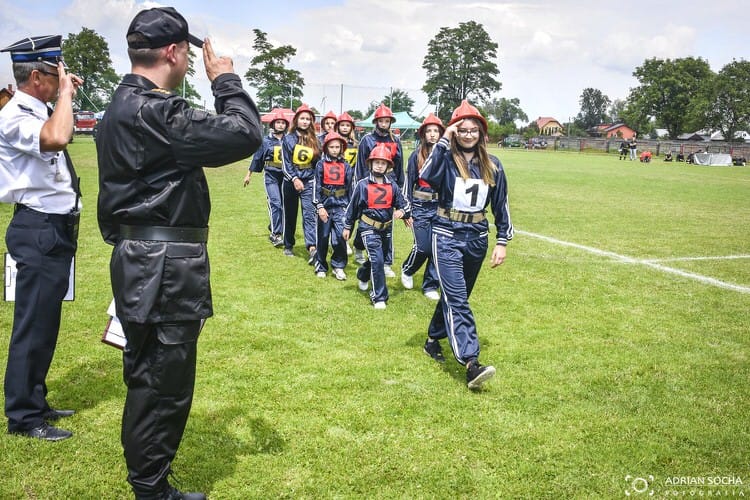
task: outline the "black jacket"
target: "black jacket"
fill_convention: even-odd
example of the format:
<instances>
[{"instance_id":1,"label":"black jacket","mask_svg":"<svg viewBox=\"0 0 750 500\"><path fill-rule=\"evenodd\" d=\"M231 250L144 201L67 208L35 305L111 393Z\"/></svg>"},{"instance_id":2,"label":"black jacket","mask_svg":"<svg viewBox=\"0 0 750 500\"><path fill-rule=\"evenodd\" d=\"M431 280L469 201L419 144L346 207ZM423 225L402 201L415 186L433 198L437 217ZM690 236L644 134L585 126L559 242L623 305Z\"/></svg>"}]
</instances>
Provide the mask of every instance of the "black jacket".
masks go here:
<instances>
[{"instance_id":1,"label":"black jacket","mask_svg":"<svg viewBox=\"0 0 750 500\"><path fill-rule=\"evenodd\" d=\"M259 114L253 101L242 88L240 78L233 74L221 74L212 84L217 114L192 109L184 99L159 88L142 76L128 73L119 85L99 127L97 138L99 173L98 221L104 241L115 246L110 268L118 315L123 320L146 323L206 318L212 314L208 259L204 243L184 243L132 240L121 240L119 225L207 228L210 211L210 199L203 167L218 167L249 157L262 143L262 129Z\"/></svg>"}]
</instances>

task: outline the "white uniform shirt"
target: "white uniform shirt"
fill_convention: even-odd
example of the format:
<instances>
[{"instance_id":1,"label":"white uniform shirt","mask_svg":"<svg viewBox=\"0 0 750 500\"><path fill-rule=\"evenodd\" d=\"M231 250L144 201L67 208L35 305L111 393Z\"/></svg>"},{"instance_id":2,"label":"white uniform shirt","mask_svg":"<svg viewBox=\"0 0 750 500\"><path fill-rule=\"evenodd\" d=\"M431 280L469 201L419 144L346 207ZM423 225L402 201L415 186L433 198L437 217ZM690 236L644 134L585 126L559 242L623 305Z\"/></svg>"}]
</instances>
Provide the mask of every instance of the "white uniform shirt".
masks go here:
<instances>
[{"instance_id":1,"label":"white uniform shirt","mask_svg":"<svg viewBox=\"0 0 750 500\"><path fill-rule=\"evenodd\" d=\"M41 101L19 90L13 96L0 111L0 202L9 203L20 203L38 211L55 214L67 214L74 208L76 195L72 185L70 172L63 152L41 152L40 147L40 135L42 127L48 118L47 105Z\"/></svg>"}]
</instances>

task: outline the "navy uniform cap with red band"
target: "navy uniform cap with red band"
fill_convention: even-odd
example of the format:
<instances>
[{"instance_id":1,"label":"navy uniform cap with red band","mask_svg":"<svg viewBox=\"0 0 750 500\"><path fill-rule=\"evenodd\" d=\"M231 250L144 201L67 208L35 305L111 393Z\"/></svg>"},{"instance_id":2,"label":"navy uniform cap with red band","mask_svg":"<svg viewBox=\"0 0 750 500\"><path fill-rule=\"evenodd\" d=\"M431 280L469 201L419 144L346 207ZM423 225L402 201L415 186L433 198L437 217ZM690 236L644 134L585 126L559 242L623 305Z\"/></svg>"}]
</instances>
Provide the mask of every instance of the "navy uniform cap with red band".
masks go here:
<instances>
[{"instance_id":1,"label":"navy uniform cap with red band","mask_svg":"<svg viewBox=\"0 0 750 500\"><path fill-rule=\"evenodd\" d=\"M67 69L62 56L62 35L46 35L42 36L28 37L0 50L0 52L10 52L12 63L35 62L40 62L53 67L57 67L58 63L62 62L66 70Z\"/></svg>"},{"instance_id":2,"label":"navy uniform cap with red band","mask_svg":"<svg viewBox=\"0 0 750 500\"><path fill-rule=\"evenodd\" d=\"M135 17L128 28L127 36L138 33L142 36L137 40L129 40L128 44L129 48L138 49L163 47L170 44L186 41L200 48L203 46L203 41L197 37L189 33L188 24L184 17L172 7L159 7L140 11Z\"/></svg>"}]
</instances>

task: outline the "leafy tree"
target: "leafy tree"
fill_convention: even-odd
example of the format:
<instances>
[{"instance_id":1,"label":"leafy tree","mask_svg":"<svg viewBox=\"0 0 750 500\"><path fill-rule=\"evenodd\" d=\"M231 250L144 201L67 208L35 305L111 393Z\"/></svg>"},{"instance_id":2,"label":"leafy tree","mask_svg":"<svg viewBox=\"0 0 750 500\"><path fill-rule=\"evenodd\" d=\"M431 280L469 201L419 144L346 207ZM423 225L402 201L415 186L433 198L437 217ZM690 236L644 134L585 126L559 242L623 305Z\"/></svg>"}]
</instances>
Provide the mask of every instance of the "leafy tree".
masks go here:
<instances>
[{"instance_id":1,"label":"leafy tree","mask_svg":"<svg viewBox=\"0 0 750 500\"><path fill-rule=\"evenodd\" d=\"M482 108L487 115L494 118L499 124L504 125L512 124L515 132L515 124L516 120L527 122L529 118L520 106L520 100L517 98L506 99L505 97L499 99L492 99L485 102Z\"/></svg>"},{"instance_id":2,"label":"leafy tree","mask_svg":"<svg viewBox=\"0 0 750 500\"><path fill-rule=\"evenodd\" d=\"M175 91L175 93L183 97L194 107L201 107L204 105L200 101L201 96L186 77L195 75L194 63L195 55L191 45L188 55L188 68L186 76L181 84Z\"/></svg>"},{"instance_id":3,"label":"leafy tree","mask_svg":"<svg viewBox=\"0 0 750 500\"><path fill-rule=\"evenodd\" d=\"M347 110L349 111L345 111L356 121L359 121L370 115L363 115L362 111L356 110Z\"/></svg>"},{"instance_id":4,"label":"leafy tree","mask_svg":"<svg viewBox=\"0 0 750 500\"><path fill-rule=\"evenodd\" d=\"M257 100L261 108L266 104L269 110L275 107L288 107L295 108L300 105L303 94L304 81L299 71L285 68L284 64L296 55L297 49L288 44L276 48L268 41L266 33L259 29L253 29L255 39L253 47L258 54L251 61L251 66L244 75L249 84L257 89Z\"/></svg>"},{"instance_id":5,"label":"leafy tree","mask_svg":"<svg viewBox=\"0 0 750 500\"><path fill-rule=\"evenodd\" d=\"M736 131L750 129L750 61L742 60L738 61L734 60L719 71L711 86L708 97L708 109L706 116L708 125L721 131L726 141L734 141Z\"/></svg>"},{"instance_id":6,"label":"leafy tree","mask_svg":"<svg viewBox=\"0 0 750 500\"><path fill-rule=\"evenodd\" d=\"M613 123L620 123L624 121L623 114L627 104L626 100L618 99L614 99L611 103L607 111L610 119Z\"/></svg>"},{"instance_id":7,"label":"leafy tree","mask_svg":"<svg viewBox=\"0 0 750 500\"><path fill-rule=\"evenodd\" d=\"M364 116L370 116L381 103L383 103L391 109L393 113L405 111L411 114L414 104L414 100L410 97L406 91L399 89L392 89L391 93L385 95L380 100L371 102Z\"/></svg>"},{"instance_id":8,"label":"leafy tree","mask_svg":"<svg viewBox=\"0 0 750 500\"><path fill-rule=\"evenodd\" d=\"M80 87L73 104L75 109L92 109L98 111L106 108L119 81L119 76L114 72L107 42L93 30L83 27L79 33L69 33L67 39L63 43L64 59L71 72L81 77L85 81Z\"/></svg>"},{"instance_id":9,"label":"leafy tree","mask_svg":"<svg viewBox=\"0 0 750 500\"><path fill-rule=\"evenodd\" d=\"M576 118L576 123L586 130L606 122L608 117L607 110L611 103L610 99L599 90L590 87L584 89L580 97L579 103L582 108Z\"/></svg>"},{"instance_id":10,"label":"leafy tree","mask_svg":"<svg viewBox=\"0 0 750 500\"><path fill-rule=\"evenodd\" d=\"M498 44L492 41L482 25L473 21L459 23L457 28L442 27L436 36L428 43L428 50L422 65L427 74L427 79L422 88L432 102L438 102L438 114L444 121L450 118L451 111L464 99L486 100L493 92L501 90L501 83L495 79L499 70L494 60L497 56Z\"/></svg>"},{"instance_id":11,"label":"leafy tree","mask_svg":"<svg viewBox=\"0 0 750 500\"><path fill-rule=\"evenodd\" d=\"M652 117L668 131L671 138L675 138L686 129L687 125L695 121L690 117L696 115L695 110L702 105L701 97L705 81L712 79L714 75L706 61L700 58L688 57L674 60L648 59L634 71L633 75L638 79L640 85L632 90L629 96L628 112L635 117Z\"/></svg>"}]
</instances>

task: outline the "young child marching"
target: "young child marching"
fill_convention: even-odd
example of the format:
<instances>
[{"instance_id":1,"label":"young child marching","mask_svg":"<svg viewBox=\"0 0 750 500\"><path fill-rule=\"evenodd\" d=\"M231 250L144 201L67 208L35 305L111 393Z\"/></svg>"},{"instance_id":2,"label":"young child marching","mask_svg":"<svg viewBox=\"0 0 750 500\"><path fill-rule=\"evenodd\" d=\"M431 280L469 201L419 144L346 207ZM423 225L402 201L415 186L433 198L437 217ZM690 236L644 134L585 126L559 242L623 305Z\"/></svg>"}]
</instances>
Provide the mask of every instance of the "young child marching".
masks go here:
<instances>
[{"instance_id":1,"label":"young child marching","mask_svg":"<svg viewBox=\"0 0 750 500\"><path fill-rule=\"evenodd\" d=\"M404 184L403 155L400 139L394 134L391 128L396 119L390 108L381 103L375 112L373 118L374 130L363 137L358 148L357 161L355 168L355 180L358 181L368 176L368 159L371 152L377 145L385 145L392 159L392 169L388 175L396 184L400 191ZM384 249L385 273L386 277L395 277L396 273L392 270L393 256L393 243L391 239L389 246ZM355 260L360 263L364 261L363 253L364 247L361 241L359 229L354 239L355 255Z\"/></svg>"},{"instance_id":2,"label":"young child marching","mask_svg":"<svg viewBox=\"0 0 750 500\"><path fill-rule=\"evenodd\" d=\"M357 140L355 130L355 123L353 117L344 111L337 119L335 130L347 141L347 146L344 152L344 157L349 164L354 169L356 165L359 141ZM352 255L353 251L349 242L346 242L347 255ZM353 174L351 188L352 190L356 181ZM364 262L363 258L360 263Z\"/></svg>"},{"instance_id":3,"label":"young child marching","mask_svg":"<svg viewBox=\"0 0 750 500\"><path fill-rule=\"evenodd\" d=\"M410 253L402 265L401 276L401 282L406 289L413 289L413 276L426 261L425 270L422 285L422 290L426 298L439 301L440 296L438 292L439 284L431 254L431 231L432 221L436 214L438 204L437 199L437 194L425 180L419 178L419 174L430 152L442 135L445 129L441 120L431 112L420 126L417 132L420 142L418 149L413 152L408 161L406 183L404 187L404 193L412 208L414 244Z\"/></svg>"},{"instance_id":4,"label":"young child marching","mask_svg":"<svg viewBox=\"0 0 750 500\"><path fill-rule=\"evenodd\" d=\"M249 184L253 172L259 173L265 169L264 179L269 215L269 239L274 246L278 247L283 245L283 220L282 187L284 177L282 167L282 140L290 123L280 109L274 109L270 114L270 133L264 139L260 148L254 155L247 173L244 179L243 188Z\"/></svg>"},{"instance_id":5,"label":"young child marching","mask_svg":"<svg viewBox=\"0 0 750 500\"><path fill-rule=\"evenodd\" d=\"M368 290L368 282L372 281L371 301L376 309L385 309L388 298L384 267L385 250L392 245L392 220L403 219L407 225L411 228L410 207L397 185L388 174L394 163L387 146L379 144L372 149L367 161L369 175L359 181L356 185L346 212L343 236L345 240L349 239L354 222L358 219L363 243L370 257L357 271L358 285L361 291Z\"/></svg>"},{"instance_id":6,"label":"young child marching","mask_svg":"<svg viewBox=\"0 0 750 500\"><path fill-rule=\"evenodd\" d=\"M344 152L346 148L346 140L336 132L332 131L327 134L323 143L323 156L316 166L313 191L313 202L317 210L317 253L314 269L317 277L325 279L328 268L327 258L328 254L329 238L333 249L331 264L333 276L340 281L346 280L344 269L348 262L346 242L343 237L345 213L349 203L353 170L349 163L344 158Z\"/></svg>"},{"instance_id":7,"label":"young child marching","mask_svg":"<svg viewBox=\"0 0 750 500\"><path fill-rule=\"evenodd\" d=\"M308 255L308 263L313 264L316 254L316 211L313 202L313 188L314 168L320 156L320 145L314 129L315 116L311 109L306 104L302 104L295 112L290 132L285 136L282 142L282 153L284 180L282 188L284 213L284 255L294 257L293 250L296 240L295 235L298 209L301 201L302 211L302 222L304 239Z\"/></svg>"}]
</instances>

